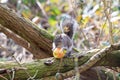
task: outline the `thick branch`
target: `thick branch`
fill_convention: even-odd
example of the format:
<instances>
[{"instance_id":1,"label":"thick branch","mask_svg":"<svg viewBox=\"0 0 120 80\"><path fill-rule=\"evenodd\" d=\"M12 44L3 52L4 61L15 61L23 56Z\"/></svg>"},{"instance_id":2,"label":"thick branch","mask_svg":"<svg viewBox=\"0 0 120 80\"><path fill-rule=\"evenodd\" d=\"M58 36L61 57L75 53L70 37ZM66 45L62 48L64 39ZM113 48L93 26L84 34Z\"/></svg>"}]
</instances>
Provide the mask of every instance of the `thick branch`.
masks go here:
<instances>
[{"instance_id":1,"label":"thick branch","mask_svg":"<svg viewBox=\"0 0 120 80\"><path fill-rule=\"evenodd\" d=\"M43 58L52 56L52 50L51 52L52 44L51 46L52 42L53 36L46 32L45 30L37 28L37 26L33 24L28 20L26 20L20 17L13 12L6 8L1 5L0 6L0 24L7 28L13 32L18 35L29 43L31 48L28 49L26 46L25 48L29 50L35 57L36 58ZM18 44L23 46L22 43L20 43ZM11 37L10 35L9 37ZM15 38L14 40L16 40Z\"/></svg>"},{"instance_id":2,"label":"thick branch","mask_svg":"<svg viewBox=\"0 0 120 80\"><path fill-rule=\"evenodd\" d=\"M120 63L118 63L120 60L119 61L120 53L118 52L117 51L115 55L113 52L113 51L120 50L120 43L116 43L118 44L114 44L105 48L101 50L95 54L93 55L94 54L90 55L90 53L84 56L92 56L88 58L90 59L85 63L79 67L79 72L81 73L89 69L94 66L104 66L119 67L120 65ZM64 74L64 77L66 77L66 74L69 74L69 76L73 76L74 74L73 75L74 70L72 70ZM111 60L112 58L112 62Z\"/></svg>"},{"instance_id":3,"label":"thick branch","mask_svg":"<svg viewBox=\"0 0 120 80\"><path fill-rule=\"evenodd\" d=\"M120 51L113 52L113 51L118 50L120 49L120 43L118 44L116 44L110 47L110 46L106 48L101 50L102 51L96 52L99 50L94 50L87 52L87 54L81 58L80 58L78 63L80 67L79 66L80 72L83 72L87 70L88 69L89 69L94 66L105 66L116 67L120 67L120 58L119 60L120 56ZM36 77L37 78L41 78L53 75L55 75L55 72L56 74L58 70L59 60L56 60L55 63L54 63L50 66L43 65L45 64L43 63L47 60L44 59L42 60L41 60L25 64L23 64L24 68L27 68L27 72L28 71L30 75L34 75L37 70L38 72L38 73ZM75 71L73 70L71 69L74 69L74 63L72 59L70 58L68 58L63 60L67 61L68 66L66 67L65 67L62 65L60 72L63 73L63 77L66 78L74 75ZM23 78L22 80L27 78L29 77L25 75L27 74L23 71L25 70L18 70L16 74L16 78ZM1 68L7 68L16 67L14 66L19 67L18 65L14 63L0 63L1 64L0 67ZM91 64L88 63L91 62L91 58L92 58L93 63ZM94 58L91 56L94 56L97 55L96 58ZM112 61L110 60L112 57ZM73 71L70 71L68 70L72 70ZM87 67L88 65L90 67ZM98 55L99 53L99 57ZM86 63L87 61L87 65ZM87 66L85 66L86 64ZM84 65L84 69L83 67ZM110 55L107 55L108 54ZM84 64L85 62L85 65ZM11 66L8 66L9 65ZM81 65L83 66L80 66ZM65 73L66 72L68 73Z\"/></svg>"}]
</instances>

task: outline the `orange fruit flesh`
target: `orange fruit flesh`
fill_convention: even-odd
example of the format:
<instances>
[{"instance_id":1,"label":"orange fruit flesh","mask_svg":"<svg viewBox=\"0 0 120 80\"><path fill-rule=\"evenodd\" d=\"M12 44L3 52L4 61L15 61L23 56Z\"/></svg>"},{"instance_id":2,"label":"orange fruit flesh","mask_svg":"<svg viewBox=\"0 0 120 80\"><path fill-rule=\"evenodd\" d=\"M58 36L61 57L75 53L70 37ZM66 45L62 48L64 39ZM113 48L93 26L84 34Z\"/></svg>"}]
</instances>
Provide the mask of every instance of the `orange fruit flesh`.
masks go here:
<instances>
[{"instance_id":1,"label":"orange fruit flesh","mask_svg":"<svg viewBox=\"0 0 120 80\"><path fill-rule=\"evenodd\" d=\"M62 48L56 48L53 52L53 56L56 58L62 58L66 55L65 54L61 49Z\"/></svg>"}]
</instances>

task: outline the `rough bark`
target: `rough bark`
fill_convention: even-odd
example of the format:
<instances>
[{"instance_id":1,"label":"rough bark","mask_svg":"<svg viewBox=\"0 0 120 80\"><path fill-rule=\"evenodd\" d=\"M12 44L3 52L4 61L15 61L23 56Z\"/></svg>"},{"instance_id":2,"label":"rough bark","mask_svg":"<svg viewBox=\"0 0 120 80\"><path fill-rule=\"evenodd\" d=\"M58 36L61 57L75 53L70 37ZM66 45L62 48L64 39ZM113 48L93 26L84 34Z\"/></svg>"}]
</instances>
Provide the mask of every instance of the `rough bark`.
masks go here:
<instances>
[{"instance_id":1,"label":"rough bark","mask_svg":"<svg viewBox=\"0 0 120 80\"><path fill-rule=\"evenodd\" d=\"M59 60L56 60L55 63L54 63L50 66L43 65L45 64L43 63L47 60L45 59L40 59L42 60L38 60L34 62L28 63L27 64L25 63L21 65L25 67L20 68L20 67L17 63L13 62L4 63L0 62L1 66L0 64L0 68L5 69L10 69L14 68L18 69L16 71L15 78L18 79L20 78L22 80L27 80L25 79L30 77L26 74L24 69L26 69L26 70L29 74L29 75L33 76L38 70L38 72L35 78L36 79L38 79L50 76L52 76L54 77L51 77L52 80L56 79L55 78L54 74L55 75L57 73L59 64ZM120 56L120 51L117 51L109 53L109 55L106 55L99 60L99 63L97 63L93 65L92 66L92 67L99 66L103 66L116 67L120 67L120 62L119 64L120 60L119 58ZM71 73L73 76L75 72L74 70L70 73L71 72L67 72L68 71L74 69L74 63L72 59L71 58L67 58L63 60L67 61L68 66L66 67L62 65L61 69L60 70L61 74L62 72L63 74L62 73L63 77L64 78L70 77ZM91 52L87 52L87 54L81 58L80 58L78 63L80 67L82 65L90 59L91 57L92 56L96 54L96 49L94 52L94 50ZM5 72L4 77L6 74ZM90 66L89 70L91 68ZM112 62L111 60L112 57ZM48 59L50 59L49 57ZM66 71L67 73L65 73ZM50 77L48 78L50 79ZM85 70L84 71L85 73Z\"/></svg>"},{"instance_id":2,"label":"rough bark","mask_svg":"<svg viewBox=\"0 0 120 80\"><path fill-rule=\"evenodd\" d=\"M29 47L24 45L21 43L18 44L24 47L32 53L33 53L34 57L37 58L43 58L52 56L52 50L51 52L52 44L51 46L52 42L53 36L46 32L45 30L41 29L40 29L34 24L28 20L23 18L19 16L9 9L1 5L0 6L0 24L4 27L10 30L14 33L16 34L24 40L26 40L27 43L30 44ZM5 29L2 29L5 34L9 34L7 33L5 33ZM17 42L15 38L13 39ZM8 36L11 37L13 36Z\"/></svg>"},{"instance_id":3,"label":"rough bark","mask_svg":"<svg viewBox=\"0 0 120 80\"><path fill-rule=\"evenodd\" d=\"M117 56L118 58L120 54L118 51L118 54L117 54L115 58L115 55L113 57L112 55L110 59L111 52L115 51L120 50L120 43L115 43L117 44L114 44L100 50L94 50L98 52L97 53L93 55L92 54L92 57L90 53L84 56L91 56L87 61L82 65L77 69L79 69L79 73L81 73L89 69L94 66L98 66L97 64L99 64L99 66L107 66L118 67L120 66L119 60L116 58ZM70 73L69 76L73 76L73 72L75 71L72 70L70 71L68 71L68 72L64 74L64 76L69 73ZM112 58L112 62L111 60ZM114 62L115 61L117 62Z\"/></svg>"}]
</instances>

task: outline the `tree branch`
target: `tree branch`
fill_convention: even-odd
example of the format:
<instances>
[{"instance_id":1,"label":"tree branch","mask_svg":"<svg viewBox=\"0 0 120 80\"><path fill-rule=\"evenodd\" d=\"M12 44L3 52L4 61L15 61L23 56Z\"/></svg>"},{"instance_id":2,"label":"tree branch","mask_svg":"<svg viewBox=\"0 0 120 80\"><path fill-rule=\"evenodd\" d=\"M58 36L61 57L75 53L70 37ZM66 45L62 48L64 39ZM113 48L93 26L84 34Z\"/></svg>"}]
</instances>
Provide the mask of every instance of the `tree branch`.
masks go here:
<instances>
[{"instance_id":1,"label":"tree branch","mask_svg":"<svg viewBox=\"0 0 120 80\"><path fill-rule=\"evenodd\" d=\"M84 56L84 53L80 59L79 57L79 63L78 61L79 69L80 73L81 73L91 68L91 67L98 66L103 66L116 67L120 67L120 58L119 60L120 56L120 51L117 50L120 50L120 43L119 43L117 44L116 44L109 46L108 47L103 49L99 51L100 50L94 50L86 52ZM27 70L29 73L29 74L34 75L37 70L38 72L37 76L36 74L36 79L38 79L46 77L55 75L57 73L59 64L59 60L57 60L50 66L43 65L45 64L43 63L47 60L46 59L43 59L33 62L25 64L22 64ZM71 69L74 69L74 60L73 62L72 58L65 58L64 61L67 61L68 66L66 68L62 63L62 66L60 70L61 74L62 72L63 78L66 78L74 75L75 73L75 71ZM0 68L4 68L8 69L14 67L19 67L16 63L12 63L8 62L4 63L1 62ZM16 74L15 78L23 78L22 80L26 79L26 72L25 74L23 70L19 70L15 72L17 73ZM50 59L49 57L48 59ZM112 62L111 60L112 58Z\"/></svg>"},{"instance_id":2,"label":"tree branch","mask_svg":"<svg viewBox=\"0 0 120 80\"><path fill-rule=\"evenodd\" d=\"M90 54L89 52L89 54L87 53L88 54L84 56L90 56L91 56L91 57L92 58L89 57L89 60L85 63L79 67L79 72L81 73L89 69L94 66L107 66L116 67L120 66L120 63L118 63L120 60L116 57L120 57L120 53L119 52L115 52L115 53L112 51L120 50L120 43L116 43L118 44L114 44L110 46L108 46L108 47L101 50L95 54L93 55L92 56ZM74 74L73 75L74 71L75 70L70 70L72 71L69 71L63 74L63 75L66 79L66 75L69 75L69 77L73 76ZM112 62L111 60L112 58Z\"/></svg>"},{"instance_id":3,"label":"tree branch","mask_svg":"<svg viewBox=\"0 0 120 80\"><path fill-rule=\"evenodd\" d=\"M23 46L27 49L32 53L33 53L34 57L37 58L43 58L52 56L52 50L51 52L52 46L52 42L53 36L46 32L45 30L41 29L40 29L34 24L28 20L26 20L20 17L9 9L4 7L5 6L0 5L0 24L4 27L10 30L25 40L29 43L31 48L27 48L27 46L25 47L26 42L24 45L21 42L24 40L20 41L19 39L20 43L19 44ZM18 39L14 39L17 42ZM4 33L6 32L4 28ZM8 36L11 37L13 36ZM13 37L15 38L15 36Z\"/></svg>"}]
</instances>

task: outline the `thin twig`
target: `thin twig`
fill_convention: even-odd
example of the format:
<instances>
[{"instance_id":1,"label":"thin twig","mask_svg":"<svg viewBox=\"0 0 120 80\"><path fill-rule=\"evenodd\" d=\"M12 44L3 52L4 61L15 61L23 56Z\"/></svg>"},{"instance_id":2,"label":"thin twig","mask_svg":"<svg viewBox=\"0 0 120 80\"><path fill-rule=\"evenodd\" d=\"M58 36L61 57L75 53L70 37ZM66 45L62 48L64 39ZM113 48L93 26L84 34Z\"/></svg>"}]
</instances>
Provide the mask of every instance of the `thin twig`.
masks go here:
<instances>
[{"instance_id":1,"label":"thin twig","mask_svg":"<svg viewBox=\"0 0 120 80\"><path fill-rule=\"evenodd\" d=\"M1 75L0 76L0 77L4 79L5 80L9 80L7 78Z\"/></svg>"},{"instance_id":2,"label":"thin twig","mask_svg":"<svg viewBox=\"0 0 120 80\"><path fill-rule=\"evenodd\" d=\"M34 80L34 79L37 75L38 74L38 70L37 70L34 75L33 77L30 77L26 80Z\"/></svg>"},{"instance_id":3,"label":"thin twig","mask_svg":"<svg viewBox=\"0 0 120 80\"><path fill-rule=\"evenodd\" d=\"M79 66L78 63L78 58L77 54L74 58L75 66L75 80L80 80L80 75L78 67Z\"/></svg>"},{"instance_id":4,"label":"thin twig","mask_svg":"<svg viewBox=\"0 0 120 80\"><path fill-rule=\"evenodd\" d=\"M23 67L17 60L15 57L16 56L12 56L16 62L17 62L20 67ZM27 77L31 77L29 73L25 70L24 69L25 73L29 76Z\"/></svg>"},{"instance_id":5,"label":"thin twig","mask_svg":"<svg viewBox=\"0 0 120 80\"><path fill-rule=\"evenodd\" d=\"M12 78L9 71L7 71L7 73L10 79L11 80Z\"/></svg>"},{"instance_id":6,"label":"thin twig","mask_svg":"<svg viewBox=\"0 0 120 80\"><path fill-rule=\"evenodd\" d=\"M17 62L20 67L23 67L17 60L14 56L12 56L16 62ZM1 48L8 53L10 52L5 48L0 45L0 49ZM31 77L29 73L25 70L24 70L26 74L30 77Z\"/></svg>"},{"instance_id":7,"label":"thin twig","mask_svg":"<svg viewBox=\"0 0 120 80\"><path fill-rule=\"evenodd\" d=\"M102 80L100 75L97 69L98 68L95 68L98 78L98 80Z\"/></svg>"},{"instance_id":8,"label":"thin twig","mask_svg":"<svg viewBox=\"0 0 120 80\"><path fill-rule=\"evenodd\" d=\"M37 76L38 72L38 70L36 70L35 75L34 73L33 79Z\"/></svg>"},{"instance_id":9,"label":"thin twig","mask_svg":"<svg viewBox=\"0 0 120 80\"><path fill-rule=\"evenodd\" d=\"M107 2L106 0L102 0L102 1L104 5L104 8L107 10L104 10L104 12L109 24L109 38L110 44L113 44L114 42L113 38L113 34L112 29L113 29L112 22L110 20L110 16L109 18L111 11L111 1ZM116 80L115 72L113 70L113 79ZM109 4L109 13L107 12L108 2Z\"/></svg>"},{"instance_id":10,"label":"thin twig","mask_svg":"<svg viewBox=\"0 0 120 80\"><path fill-rule=\"evenodd\" d=\"M38 5L46 19L48 18L48 17L44 9L41 4L38 0L36 0L37 5Z\"/></svg>"},{"instance_id":11,"label":"thin twig","mask_svg":"<svg viewBox=\"0 0 120 80\"><path fill-rule=\"evenodd\" d=\"M107 18L109 25L109 40L112 45L114 43L113 36L112 27L113 29L112 22L110 21L110 17L111 7L111 2L109 2L110 4L109 9L109 13L107 12L108 6L107 1L106 0L102 0L103 4L104 4L104 8L105 10L104 11L106 19Z\"/></svg>"},{"instance_id":12,"label":"thin twig","mask_svg":"<svg viewBox=\"0 0 120 80\"><path fill-rule=\"evenodd\" d=\"M98 46L100 39L101 36L103 32L105 25L107 21L107 19L106 19L103 25L98 38L97 41L97 46Z\"/></svg>"},{"instance_id":13,"label":"thin twig","mask_svg":"<svg viewBox=\"0 0 120 80\"><path fill-rule=\"evenodd\" d=\"M69 6L69 11L72 11L73 9L71 0L68 0Z\"/></svg>"},{"instance_id":14,"label":"thin twig","mask_svg":"<svg viewBox=\"0 0 120 80\"><path fill-rule=\"evenodd\" d=\"M14 80L15 76L15 70L16 69L12 68L12 79L10 80Z\"/></svg>"}]
</instances>

